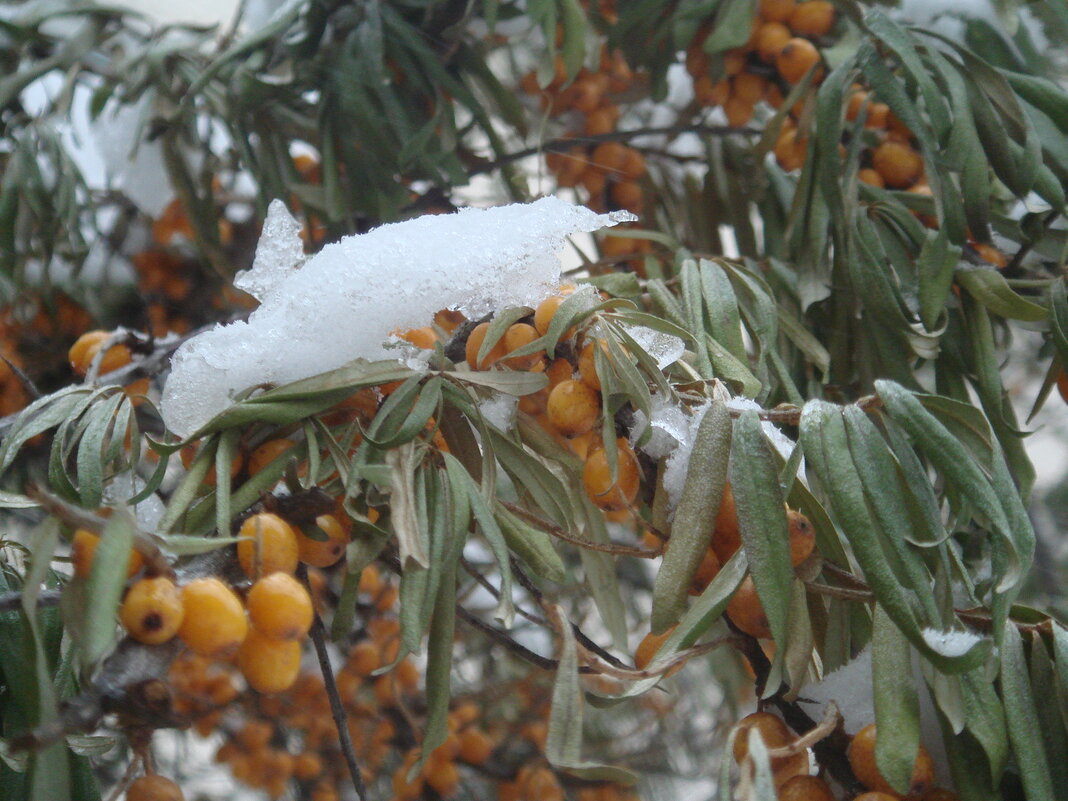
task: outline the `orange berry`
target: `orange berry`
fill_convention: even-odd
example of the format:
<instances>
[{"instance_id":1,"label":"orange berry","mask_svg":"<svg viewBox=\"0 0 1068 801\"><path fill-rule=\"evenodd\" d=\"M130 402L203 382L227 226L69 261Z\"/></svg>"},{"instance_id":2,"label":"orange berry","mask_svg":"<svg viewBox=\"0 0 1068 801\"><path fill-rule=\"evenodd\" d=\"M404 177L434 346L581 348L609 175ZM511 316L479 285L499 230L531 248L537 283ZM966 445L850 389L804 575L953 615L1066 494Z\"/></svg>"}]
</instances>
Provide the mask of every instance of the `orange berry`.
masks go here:
<instances>
[{"instance_id":1,"label":"orange berry","mask_svg":"<svg viewBox=\"0 0 1068 801\"><path fill-rule=\"evenodd\" d=\"M574 369L570 362L565 358L561 357L557 357L545 368L545 373L549 380L548 390L550 390L563 381L572 379Z\"/></svg>"},{"instance_id":2,"label":"orange berry","mask_svg":"<svg viewBox=\"0 0 1068 801\"><path fill-rule=\"evenodd\" d=\"M368 677L381 665L379 647L374 643L368 640L364 640L354 645L350 650L347 661L348 668L358 676Z\"/></svg>"},{"instance_id":3,"label":"orange berry","mask_svg":"<svg viewBox=\"0 0 1068 801\"><path fill-rule=\"evenodd\" d=\"M796 37L787 41L776 57L776 66L780 74L788 83L795 84L799 82L809 70L820 61L820 54L814 45L806 39Z\"/></svg>"},{"instance_id":4,"label":"orange berry","mask_svg":"<svg viewBox=\"0 0 1068 801\"><path fill-rule=\"evenodd\" d=\"M790 172L802 168L807 158L807 140L799 137L797 129L785 129L780 136L773 150L777 162L784 171Z\"/></svg>"},{"instance_id":5,"label":"orange berry","mask_svg":"<svg viewBox=\"0 0 1068 801\"><path fill-rule=\"evenodd\" d=\"M592 430L600 418L601 406L599 393L581 381L571 379L560 382L550 393L547 403L546 414L552 426L560 433L566 436L575 436Z\"/></svg>"},{"instance_id":6,"label":"orange berry","mask_svg":"<svg viewBox=\"0 0 1068 801\"><path fill-rule=\"evenodd\" d=\"M747 51L743 48L737 48L723 54L723 69L725 74L729 76L734 76L741 72L745 67L747 56Z\"/></svg>"},{"instance_id":7,"label":"orange berry","mask_svg":"<svg viewBox=\"0 0 1068 801\"><path fill-rule=\"evenodd\" d=\"M433 350L438 341L437 334L431 326L410 329L399 334L400 338L421 349L426 350Z\"/></svg>"},{"instance_id":8,"label":"orange berry","mask_svg":"<svg viewBox=\"0 0 1068 801\"><path fill-rule=\"evenodd\" d=\"M344 556L349 540L349 536L335 515L321 515L314 520L316 525L328 538L324 540L317 540L305 535L300 529L295 531L299 561L314 567L326 568L336 563Z\"/></svg>"},{"instance_id":9,"label":"orange berry","mask_svg":"<svg viewBox=\"0 0 1068 801\"><path fill-rule=\"evenodd\" d=\"M770 626L751 576L747 576L740 585L731 599L726 610L731 620L737 628L755 638L766 639L771 637Z\"/></svg>"},{"instance_id":10,"label":"orange berry","mask_svg":"<svg viewBox=\"0 0 1068 801\"><path fill-rule=\"evenodd\" d=\"M533 342L539 335L535 327L525 323L516 323L508 328L503 339L505 352L510 353ZM518 370L527 370L542 360L543 352L539 351L530 355L507 358L503 358L503 363L510 368Z\"/></svg>"},{"instance_id":11,"label":"orange berry","mask_svg":"<svg viewBox=\"0 0 1068 801\"><path fill-rule=\"evenodd\" d=\"M768 21L761 25L757 30L753 40L753 46L759 56L764 63L775 64L779 54L792 37L792 33L787 26L780 21Z\"/></svg>"},{"instance_id":12,"label":"orange berry","mask_svg":"<svg viewBox=\"0 0 1068 801\"><path fill-rule=\"evenodd\" d=\"M778 801L836 801L829 787L823 779L815 776L797 775L786 781L779 789Z\"/></svg>"},{"instance_id":13,"label":"orange berry","mask_svg":"<svg viewBox=\"0 0 1068 801\"><path fill-rule=\"evenodd\" d=\"M890 110L887 104L878 102L874 102L869 105L867 116L865 120L864 127L870 129L882 129L887 127L890 115Z\"/></svg>"},{"instance_id":14,"label":"orange berry","mask_svg":"<svg viewBox=\"0 0 1068 801\"><path fill-rule=\"evenodd\" d=\"M596 371L595 360L594 343L592 340L587 342L579 352L578 363L578 369L582 381L591 388L597 391L601 391L601 383ZM604 340L600 340L600 345L603 353L607 356L607 344Z\"/></svg>"},{"instance_id":15,"label":"orange berry","mask_svg":"<svg viewBox=\"0 0 1068 801\"><path fill-rule=\"evenodd\" d=\"M312 752L304 752L294 757L293 770L294 777L300 781L310 781L320 776L323 771L323 764L321 758L316 754Z\"/></svg>"},{"instance_id":16,"label":"orange berry","mask_svg":"<svg viewBox=\"0 0 1068 801\"><path fill-rule=\"evenodd\" d=\"M469 728L459 733L459 758L467 763L475 765L483 765L488 761L494 749L493 740L484 732L476 728Z\"/></svg>"},{"instance_id":17,"label":"orange berry","mask_svg":"<svg viewBox=\"0 0 1068 801\"><path fill-rule=\"evenodd\" d=\"M635 667L643 671L676 628L677 623L658 635L651 631L643 637L635 651L634 658ZM667 677L675 674L682 668L683 664L679 663L668 670L664 675Z\"/></svg>"},{"instance_id":18,"label":"orange berry","mask_svg":"<svg viewBox=\"0 0 1068 801\"><path fill-rule=\"evenodd\" d=\"M248 752L266 749L274 735L275 729L274 725L265 720L251 719L246 721L236 735L237 742Z\"/></svg>"},{"instance_id":19,"label":"orange berry","mask_svg":"<svg viewBox=\"0 0 1068 801\"><path fill-rule=\"evenodd\" d=\"M858 170L857 177L860 182L880 188L885 187L885 183L881 175L875 170L871 168L863 168Z\"/></svg>"},{"instance_id":20,"label":"orange berry","mask_svg":"<svg viewBox=\"0 0 1068 801\"><path fill-rule=\"evenodd\" d=\"M250 475L255 475L284 453L294 447L296 443L290 439L280 438L267 441L259 446L250 454L248 462L248 470Z\"/></svg>"},{"instance_id":21,"label":"orange berry","mask_svg":"<svg viewBox=\"0 0 1068 801\"><path fill-rule=\"evenodd\" d=\"M126 790L126 801L184 801L184 795L180 787L173 781L157 774L150 774L141 777L132 782Z\"/></svg>"},{"instance_id":22,"label":"orange berry","mask_svg":"<svg viewBox=\"0 0 1068 801\"><path fill-rule=\"evenodd\" d=\"M606 452L602 447L589 452L583 471L583 484L588 497L600 508L606 510L616 510L628 507L636 498L640 485L641 472L637 458L626 439L620 437L617 441L617 480L613 482Z\"/></svg>"},{"instance_id":23,"label":"orange berry","mask_svg":"<svg viewBox=\"0 0 1068 801\"><path fill-rule=\"evenodd\" d=\"M876 724L872 723L859 730L852 739L847 751L847 758L857 779L869 789L889 794L899 796L878 770L875 757L876 737ZM921 797L934 783L934 769L933 760L921 744L915 761L908 794L911 797Z\"/></svg>"},{"instance_id":24,"label":"orange berry","mask_svg":"<svg viewBox=\"0 0 1068 801\"><path fill-rule=\"evenodd\" d=\"M819 37L828 34L834 26L836 15L833 4L824 0L809 0L796 6L789 18L787 23L795 35L809 37Z\"/></svg>"},{"instance_id":25,"label":"orange berry","mask_svg":"<svg viewBox=\"0 0 1068 801\"><path fill-rule=\"evenodd\" d=\"M711 546L721 563L725 563L738 549L741 545L741 538L735 503L732 489L729 483L725 485L711 540Z\"/></svg>"},{"instance_id":26,"label":"orange berry","mask_svg":"<svg viewBox=\"0 0 1068 801\"><path fill-rule=\"evenodd\" d=\"M535 311L534 320L534 327L540 335L546 334L552 319L559 307L567 297L563 295L554 295L547 298L540 303Z\"/></svg>"},{"instance_id":27,"label":"orange berry","mask_svg":"<svg viewBox=\"0 0 1068 801\"><path fill-rule=\"evenodd\" d=\"M894 188L904 188L912 185L922 176L924 167L922 156L907 144L891 141L885 141L872 152L872 163L875 170L881 175L887 186Z\"/></svg>"},{"instance_id":28,"label":"orange berry","mask_svg":"<svg viewBox=\"0 0 1068 801\"><path fill-rule=\"evenodd\" d=\"M113 332L100 330L95 330L86 333L79 337L68 351L68 358L71 366L75 373L81 376L86 374L93 360L106 340L111 337ZM127 346L120 344L111 346L102 359L98 371L99 375L104 375L128 364L132 358L130 350Z\"/></svg>"},{"instance_id":29,"label":"orange berry","mask_svg":"<svg viewBox=\"0 0 1068 801\"><path fill-rule=\"evenodd\" d=\"M643 155L637 149L628 147L625 152L623 162L620 169L620 177L626 181L636 181L646 173L646 163Z\"/></svg>"},{"instance_id":30,"label":"orange berry","mask_svg":"<svg viewBox=\"0 0 1068 801\"><path fill-rule=\"evenodd\" d=\"M626 157L627 146L617 142L602 142L592 151L590 167L611 174L615 174L621 172L626 162Z\"/></svg>"},{"instance_id":31,"label":"orange berry","mask_svg":"<svg viewBox=\"0 0 1068 801\"><path fill-rule=\"evenodd\" d=\"M735 127L741 127L747 124L752 118L754 109L754 104L742 98L732 95L723 103L723 107L727 120L728 125Z\"/></svg>"},{"instance_id":32,"label":"orange berry","mask_svg":"<svg viewBox=\"0 0 1068 801\"><path fill-rule=\"evenodd\" d=\"M794 10L796 5L796 0L760 0L759 9L759 16L765 20L779 22L785 22L790 16Z\"/></svg>"},{"instance_id":33,"label":"orange berry","mask_svg":"<svg viewBox=\"0 0 1068 801\"><path fill-rule=\"evenodd\" d=\"M450 761L439 762L432 760L426 766L424 770L426 782L441 796L449 796L457 789L460 779L459 771L454 763Z\"/></svg>"},{"instance_id":34,"label":"orange berry","mask_svg":"<svg viewBox=\"0 0 1068 801\"><path fill-rule=\"evenodd\" d=\"M76 575L82 578L88 578L96 552L100 542L100 537L94 533L84 529L77 529L74 535L71 547L71 558L74 571ZM144 561L140 553L131 549L127 566L127 577L131 577L139 571L143 565Z\"/></svg>"},{"instance_id":35,"label":"orange berry","mask_svg":"<svg viewBox=\"0 0 1068 801\"><path fill-rule=\"evenodd\" d=\"M279 640L266 637L255 629L251 629L242 643L237 655L237 664L246 680L251 687L261 693L279 693L291 687L296 680L300 670L301 647L299 642L292 640Z\"/></svg>"},{"instance_id":36,"label":"orange berry","mask_svg":"<svg viewBox=\"0 0 1068 801\"><path fill-rule=\"evenodd\" d=\"M788 746L796 738L780 718L768 712L758 712L748 715L739 722L733 753L737 763L741 765L748 756L749 742L749 732L754 729L758 731L768 750ZM777 789L796 776L807 774L809 756L804 748L793 755L771 759L770 764Z\"/></svg>"},{"instance_id":37,"label":"orange berry","mask_svg":"<svg viewBox=\"0 0 1068 801\"><path fill-rule=\"evenodd\" d=\"M276 572L257 580L248 593L247 606L249 617L254 627L263 635L275 639L285 639L298 640L307 635L313 620L313 610L311 598L304 586L289 574Z\"/></svg>"},{"instance_id":38,"label":"orange berry","mask_svg":"<svg viewBox=\"0 0 1068 801\"><path fill-rule=\"evenodd\" d=\"M641 186L637 182L625 180L614 183L611 188L611 195L613 200L618 206L638 214L643 210L643 192Z\"/></svg>"},{"instance_id":39,"label":"orange berry","mask_svg":"<svg viewBox=\"0 0 1068 801\"><path fill-rule=\"evenodd\" d=\"M619 109L615 106L603 106L588 113L586 117L583 129L584 133L592 135L605 134L614 130L619 116Z\"/></svg>"},{"instance_id":40,"label":"orange berry","mask_svg":"<svg viewBox=\"0 0 1068 801\"><path fill-rule=\"evenodd\" d=\"M853 801L900 801L901 796L897 794L892 794L876 791L870 791L858 795L853 798Z\"/></svg>"},{"instance_id":41,"label":"orange berry","mask_svg":"<svg viewBox=\"0 0 1068 801\"><path fill-rule=\"evenodd\" d=\"M715 551L710 546L706 551L693 577L689 590L689 594L695 596L701 594L718 573L721 567L720 561Z\"/></svg>"},{"instance_id":42,"label":"orange berry","mask_svg":"<svg viewBox=\"0 0 1068 801\"><path fill-rule=\"evenodd\" d=\"M131 637L146 644L156 645L166 642L178 633L183 621L184 612L181 594L175 583L166 577L143 578L135 583L126 594L119 612L121 622Z\"/></svg>"},{"instance_id":43,"label":"orange berry","mask_svg":"<svg viewBox=\"0 0 1068 801\"><path fill-rule=\"evenodd\" d=\"M219 579L211 577L192 580L182 588L182 604L185 612L178 634L188 647L196 653L206 656L220 656L232 651L242 643L248 631L248 623L241 602L235 593Z\"/></svg>"},{"instance_id":44,"label":"orange berry","mask_svg":"<svg viewBox=\"0 0 1068 801\"><path fill-rule=\"evenodd\" d=\"M1003 269L1008 266L1009 260L1005 253L992 245L984 243L973 243L972 246L976 251L980 258L994 265L999 269Z\"/></svg>"},{"instance_id":45,"label":"orange berry","mask_svg":"<svg viewBox=\"0 0 1068 801\"><path fill-rule=\"evenodd\" d=\"M768 82L764 77L748 72L743 72L732 79L732 96L749 103L754 104L762 100L765 94Z\"/></svg>"},{"instance_id":46,"label":"orange berry","mask_svg":"<svg viewBox=\"0 0 1068 801\"><path fill-rule=\"evenodd\" d=\"M281 518L272 513L259 513L246 519L239 530L240 540L237 545L237 554L240 564L247 575L253 578L279 571L291 574L295 572L298 563L299 549L297 539L292 527Z\"/></svg>"},{"instance_id":47,"label":"orange berry","mask_svg":"<svg viewBox=\"0 0 1068 801\"><path fill-rule=\"evenodd\" d=\"M506 347L503 337L491 348L480 364L477 363L478 353L484 341L490 325L487 321L476 326L469 334L465 347L465 358L472 370L483 370L494 364L506 354Z\"/></svg>"},{"instance_id":48,"label":"orange berry","mask_svg":"<svg viewBox=\"0 0 1068 801\"><path fill-rule=\"evenodd\" d=\"M815 547L815 531L808 518L796 510L789 510L787 514L791 563L795 567L807 559Z\"/></svg>"}]
</instances>

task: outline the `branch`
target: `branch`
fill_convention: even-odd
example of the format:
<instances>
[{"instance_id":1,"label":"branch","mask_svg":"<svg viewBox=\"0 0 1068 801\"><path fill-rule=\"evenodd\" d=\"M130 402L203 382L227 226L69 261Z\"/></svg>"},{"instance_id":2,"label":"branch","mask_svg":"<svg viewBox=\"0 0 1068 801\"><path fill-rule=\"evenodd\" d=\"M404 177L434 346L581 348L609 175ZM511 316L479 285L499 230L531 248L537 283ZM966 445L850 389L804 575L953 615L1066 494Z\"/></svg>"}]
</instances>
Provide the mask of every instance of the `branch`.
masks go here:
<instances>
[{"instance_id":1,"label":"branch","mask_svg":"<svg viewBox=\"0 0 1068 801\"><path fill-rule=\"evenodd\" d=\"M499 501L505 508L547 533L571 544L590 550L612 554L618 556L627 556L646 559L652 559L660 557L663 553L632 546L611 543L607 544L594 542L574 535L522 507L506 501Z\"/></svg>"},{"instance_id":2,"label":"branch","mask_svg":"<svg viewBox=\"0 0 1068 801\"><path fill-rule=\"evenodd\" d=\"M353 786L358 798L364 801L367 797L367 792L361 771L357 762L351 737L347 723L347 714L341 701L327 649L325 637L325 628L321 618L316 610L310 633L322 674L325 689L329 699L333 720L338 730L339 742L349 770ZM310 593L311 589L308 585L306 567L301 566L300 577Z\"/></svg>"},{"instance_id":3,"label":"branch","mask_svg":"<svg viewBox=\"0 0 1068 801\"><path fill-rule=\"evenodd\" d=\"M476 175L492 172L508 164L531 156L549 152L564 153L577 146L613 141L625 141L643 136L660 135L675 136L685 133L697 133L712 136L746 135L751 136L763 134L760 129L694 123L662 127L647 127L614 131L602 134L561 137L505 155L469 170L468 175Z\"/></svg>"}]
</instances>

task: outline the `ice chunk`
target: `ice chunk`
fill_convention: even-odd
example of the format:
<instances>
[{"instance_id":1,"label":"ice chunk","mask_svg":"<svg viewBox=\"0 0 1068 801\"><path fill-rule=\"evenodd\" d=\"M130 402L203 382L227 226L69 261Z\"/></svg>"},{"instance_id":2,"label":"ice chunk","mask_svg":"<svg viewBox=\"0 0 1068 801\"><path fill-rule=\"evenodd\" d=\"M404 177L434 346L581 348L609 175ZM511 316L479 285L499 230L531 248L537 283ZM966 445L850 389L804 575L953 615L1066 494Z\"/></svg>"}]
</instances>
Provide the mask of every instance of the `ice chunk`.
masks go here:
<instances>
[{"instance_id":1,"label":"ice chunk","mask_svg":"<svg viewBox=\"0 0 1068 801\"><path fill-rule=\"evenodd\" d=\"M642 348L657 361L658 367L662 370L679 360L685 352L685 343L681 338L652 329L647 326L625 326L626 331L635 341Z\"/></svg>"},{"instance_id":2,"label":"ice chunk","mask_svg":"<svg viewBox=\"0 0 1068 801\"><path fill-rule=\"evenodd\" d=\"M630 439L632 445L636 445L648 425L652 427L650 438L641 449L653 459L659 459L672 453L688 434L690 429L690 418L677 402L658 393L651 396L650 419L646 421L644 413L639 410L634 413L634 425L631 430Z\"/></svg>"},{"instance_id":3,"label":"ice chunk","mask_svg":"<svg viewBox=\"0 0 1068 801\"><path fill-rule=\"evenodd\" d=\"M502 431L509 431L513 426L516 414L518 398L500 393L496 393L489 398L479 403L479 411L487 422Z\"/></svg>"},{"instance_id":4,"label":"ice chunk","mask_svg":"<svg viewBox=\"0 0 1068 801\"><path fill-rule=\"evenodd\" d=\"M944 656L952 658L962 656L982 640L981 636L970 631L958 630L952 630L942 631L931 628L925 628L922 632L923 639L932 649Z\"/></svg>"},{"instance_id":5,"label":"ice chunk","mask_svg":"<svg viewBox=\"0 0 1068 801\"><path fill-rule=\"evenodd\" d=\"M665 465L663 480L664 487L668 494L669 506L673 509L677 506L684 486L688 471L694 443L699 426L706 412L711 406L711 400L695 409L684 431L680 429L681 436L676 447Z\"/></svg>"},{"instance_id":6,"label":"ice chunk","mask_svg":"<svg viewBox=\"0 0 1068 801\"><path fill-rule=\"evenodd\" d=\"M761 423L764 434L784 459L788 460L795 446L794 442L787 437L771 422L766 420ZM737 410L758 409L762 408L752 399L741 396L737 396L730 399L727 404L729 408ZM803 474L803 469L798 471Z\"/></svg>"},{"instance_id":7,"label":"ice chunk","mask_svg":"<svg viewBox=\"0 0 1068 801\"><path fill-rule=\"evenodd\" d=\"M806 685L800 693L802 708L816 719L820 718L828 702L835 702L842 714L844 730L851 735L874 720L874 699L872 687L872 653L869 645L851 661L825 676L821 682Z\"/></svg>"},{"instance_id":8,"label":"ice chunk","mask_svg":"<svg viewBox=\"0 0 1068 801\"><path fill-rule=\"evenodd\" d=\"M536 202L485 209L465 209L450 215L431 215L385 226L330 244L301 267L278 279L296 248L283 217L276 212L270 221L274 224L251 271L241 278L243 285L263 294L260 305L246 321L218 326L184 343L173 356L172 371L164 389L161 408L165 424L179 436L188 436L230 405L238 392L263 383L284 384L334 369L356 358L385 359L397 355L385 347L392 331L428 325L436 311L451 307L473 318L507 306L536 305L558 287L560 276L559 252L569 234L592 231L634 218L625 211L602 215L548 196Z\"/></svg>"},{"instance_id":9,"label":"ice chunk","mask_svg":"<svg viewBox=\"0 0 1068 801\"><path fill-rule=\"evenodd\" d=\"M282 201L275 199L270 203L251 269L237 273L234 279L234 285L262 302L276 286L290 276L300 267L304 260L303 242L300 237L301 225L289 212Z\"/></svg>"}]
</instances>

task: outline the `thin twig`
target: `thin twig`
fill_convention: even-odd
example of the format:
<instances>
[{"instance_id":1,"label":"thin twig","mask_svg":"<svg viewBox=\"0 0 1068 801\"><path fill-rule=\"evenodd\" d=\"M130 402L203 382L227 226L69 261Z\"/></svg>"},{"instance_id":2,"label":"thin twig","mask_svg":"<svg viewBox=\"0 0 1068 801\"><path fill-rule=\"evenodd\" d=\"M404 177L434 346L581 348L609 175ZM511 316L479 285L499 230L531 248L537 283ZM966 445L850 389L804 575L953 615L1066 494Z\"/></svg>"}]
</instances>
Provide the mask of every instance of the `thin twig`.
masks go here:
<instances>
[{"instance_id":1,"label":"thin twig","mask_svg":"<svg viewBox=\"0 0 1068 801\"><path fill-rule=\"evenodd\" d=\"M459 619L485 634L523 660L541 669L552 672L558 668L558 661L533 652L510 637L504 632L486 623L457 603L456 609ZM580 666L579 673L595 674L597 671L587 666Z\"/></svg>"},{"instance_id":2,"label":"thin twig","mask_svg":"<svg viewBox=\"0 0 1068 801\"><path fill-rule=\"evenodd\" d=\"M338 730L339 743L349 769L353 785L358 798L362 801L366 800L366 788L360 768L357 761L347 722L347 714L342 703L336 683L327 648L325 627L320 616L316 610L310 633L320 667L334 722ZM299 575L307 587L307 571L302 567Z\"/></svg>"},{"instance_id":3,"label":"thin twig","mask_svg":"<svg viewBox=\"0 0 1068 801\"><path fill-rule=\"evenodd\" d=\"M761 129L695 123L682 125L647 127L613 131L607 133L556 138L531 147L503 155L468 171L469 176L492 172L508 164L531 156L549 152L564 153L577 146L613 141L624 141L643 136L661 135L674 136L685 133L698 133L713 136L744 135L760 135Z\"/></svg>"},{"instance_id":4,"label":"thin twig","mask_svg":"<svg viewBox=\"0 0 1068 801\"><path fill-rule=\"evenodd\" d=\"M497 600L499 601L501 597L500 590L496 587L478 571L474 567L467 559L461 556L460 563L466 572L481 586ZM533 623L539 625L545 625L546 621L541 617L533 613L527 611L517 605L515 608L518 614Z\"/></svg>"},{"instance_id":5,"label":"thin twig","mask_svg":"<svg viewBox=\"0 0 1068 801\"><path fill-rule=\"evenodd\" d=\"M843 600L854 601L864 603L871 603L875 601L875 597L872 592L862 590L841 588L815 582L806 582L805 587L814 593Z\"/></svg>"},{"instance_id":6,"label":"thin twig","mask_svg":"<svg viewBox=\"0 0 1068 801\"><path fill-rule=\"evenodd\" d=\"M627 556L646 559L652 559L661 556L661 552L625 545L612 543L606 544L594 542L574 535L522 507L506 501L499 501L505 508L547 533L571 544L590 550L607 553L618 556Z\"/></svg>"}]
</instances>

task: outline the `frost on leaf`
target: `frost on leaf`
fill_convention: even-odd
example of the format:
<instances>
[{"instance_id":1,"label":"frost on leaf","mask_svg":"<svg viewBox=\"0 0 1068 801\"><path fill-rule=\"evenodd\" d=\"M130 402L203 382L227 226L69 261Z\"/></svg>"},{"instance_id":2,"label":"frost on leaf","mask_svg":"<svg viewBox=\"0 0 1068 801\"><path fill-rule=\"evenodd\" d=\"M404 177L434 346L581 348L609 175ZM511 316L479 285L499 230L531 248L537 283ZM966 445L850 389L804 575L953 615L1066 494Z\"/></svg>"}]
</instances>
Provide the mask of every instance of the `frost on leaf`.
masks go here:
<instances>
[{"instance_id":1,"label":"frost on leaf","mask_svg":"<svg viewBox=\"0 0 1068 801\"><path fill-rule=\"evenodd\" d=\"M633 218L626 211L602 215L549 196L536 202L488 209L466 209L450 215L432 215L379 227L365 234L342 238L293 270L300 257L291 219L277 200L272 206L253 268L241 276L240 283L262 303L246 321L220 325L184 343L175 354L161 403L164 423L179 436L189 436L230 405L236 393L259 384L284 384L335 369L357 358L376 360L397 357L388 342L391 332L428 325L437 311L452 308L474 318L507 306L535 305L557 288L560 278L559 254L569 234L591 231Z\"/></svg>"},{"instance_id":2,"label":"frost on leaf","mask_svg":"<svg viewBox=\"0 0 1068 801\"><path fill-rule=\"evenodd\" d=\"M965 630L950 630L942 631L931 628L924 628L922 632L923 639L934 651L946 657L953 658L963 656L983 639L980 635Z\"/></svg>"}]
</instances>

